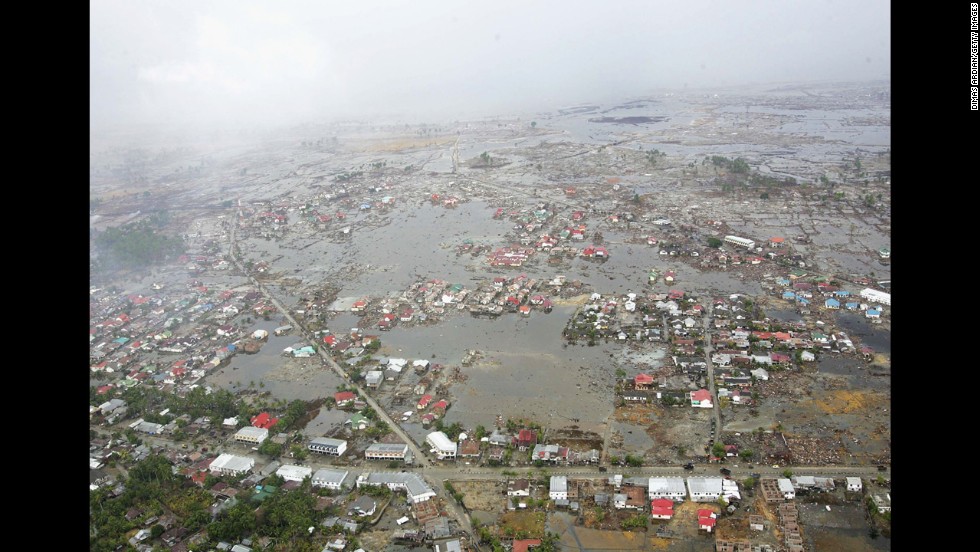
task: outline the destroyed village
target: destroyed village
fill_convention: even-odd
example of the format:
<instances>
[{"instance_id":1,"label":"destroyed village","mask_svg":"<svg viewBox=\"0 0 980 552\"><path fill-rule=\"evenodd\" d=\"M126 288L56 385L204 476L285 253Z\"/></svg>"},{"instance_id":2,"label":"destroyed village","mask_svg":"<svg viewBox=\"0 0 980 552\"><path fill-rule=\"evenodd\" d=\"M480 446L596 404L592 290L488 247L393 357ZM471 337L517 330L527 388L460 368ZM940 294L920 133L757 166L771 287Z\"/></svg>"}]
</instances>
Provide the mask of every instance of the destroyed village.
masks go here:
<instances>
[{"instance_id":1,"label":"destroyed village","mask_svg":"<svg viewBox=\"0 0 980 552\"><path fill-rule=\"evenodd\" d=\"M611 551L781 552L890 550L891 423L890 296L891 172L889 83L872 81L678 90L528 113L423 124L367 119L199 134L93 134L90 146L89 540L92 551L498 552Z\"/></svg>"}]
</instances>

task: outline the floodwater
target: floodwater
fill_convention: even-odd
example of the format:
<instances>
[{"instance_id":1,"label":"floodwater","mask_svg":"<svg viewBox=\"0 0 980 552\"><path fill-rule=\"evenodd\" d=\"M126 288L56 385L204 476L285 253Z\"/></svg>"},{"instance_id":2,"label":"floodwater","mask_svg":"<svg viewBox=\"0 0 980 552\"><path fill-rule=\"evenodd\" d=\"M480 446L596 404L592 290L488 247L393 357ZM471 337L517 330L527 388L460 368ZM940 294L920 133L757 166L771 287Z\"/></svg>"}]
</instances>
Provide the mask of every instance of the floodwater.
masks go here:
<instances>
[{"instance_id":1,"label":"floodwater","mask_svg":"<svg viewBox=\"0 0 980 552\"><path fill-rule=\"evenodd\" d=\"M657 444L646 433L646 426L613 421L610 425L612 429L618 433L622 439L623 450L627 452L638 452L646 451ZM613 453L616 451L609 451Z\"/></svg>"},{"instance_id":2,"label":"floodwater","mask_svg":"<svg viewBox=\"0 0 980 552\"><path fill-rule=\"evenodd\" d=\"M523 274L543 281L560 274L583 283L605 297L679 289L702 297L763 294L760 279L731 270L701 270L687 259L659 255L659 248L630 243L644 225L616 225L588 216L588 245L595 230L601 230L611 257L603 263L575 258L556 268L539 256L529 265L513 271L489 270L485 256L455 255L465 239L495 248L515 242L512 221L491 218L500 200L470 200L466 189L477 180L494 181L493 171L451 175L451 143L407 152L384 154L393 165L422 164L428 173L394 178L392 191L379 193L397 198L392 209L349 212L347 221L323 231L302 220L297 211L289 214L289 235L286 239L242 238L240 244L248 259L269 261L275 274L301 280L306 285L330 284L342 298L396 296L420 280L439 279L471 289L493 277ZM666 347L649 342L638 348L610 342L593 347L564 344L560 334L575 308L558 306L550 315L535 311L527 319L508 313L496 319L477 319L449 307L439 320L423 325L401 325L380 334L382 347L375 356L427 359L449 367L458 366L469 348L483 354L473 365L460 368L467 381L451 385L446 422L489 426L497 415L530 417L548 427L579 425L582 429L602 432L614 408L612 385L617 367L631 375L663 365ZM601 105L582 113L541 115L536 119L540 133L529 136L516 130L513 120L467 130L459 137L460 159L464 162L486 151L519 167L525 162L520 149L539 144L567 144L567 155L600 156L594 146L616 143L625 148L652 149L687 158L718 155L764 158L765 170L782 175L823 162L838 163L858 145L868 151L883 151L890 141L886 108L795 109L708 99L693 101L667 97L620 104ZM777 213L761 211L753 205L721 207L694 195L687 204L699 203L707 217L717 208L733 232L752 236L813 234L813 246L798 246L824 268L889 277L890 269L877 263L877 248L890 246L888 232L879 228L875 213L848 217L848 228L839 228L837 215L790 207ZM230 387L255 381L285 400L330 395L342 381L316 359L301 362L280 356L282 349L300 340L295 336L271 337L258 355L236 355L228 366L209 376L210 383ZM513 171L498 183L516 191L503 193L516 204L530 207L547 196L530 194L558 188L562 183L546 181L532 171ZM641 173L623 176L622 188L653 196L667 208L683 194L670 176ZM871 326L860 316L842 313L839 320L854 341L890 354L890 335ZM376 317L339 313L327 325L338 335L355 326L374 334ZM274 197L274 192L299 197L303 187L285 179L245 190L247 197ZM629 448L652 446L642 429L616 423ZM678 280L672 285L647 283L648 269L675 270ZM845 375L859 368L835 364L824 354L821 372ZM453 210L427 200L432 192L464 200ZM324 433L337 415L322 412L308 431ZM289 288L271 287L285 305L295 305L298 298ZM393 384L402 389L420 379L410 368ZM429 430L414 422L402 424L419 442ZM786 322L800 319L792 310L776 310L769 315ZM344 161L346 167L378 159L366 153ZM646 122L637 125L594 121L602 117ZM762 126L754 129L736 127L740 117ZM596 198L590 206L601 209L614 198ZM350 224L351 236L340 239L338 228ZM253 326L271 331L278 323L272 321ZM590 179L606 175L589 166ZM283 374L308 374L309 379L292 379ZM717 128L698 128L718 118ZM300 151L296 159L318 162ZM392 405L394 413L411 408Z\"/></svg>"},{"instance_id":3,"label":"floodwater","mask_svg":"<svg viewBox=\"0 0 980 552\"><path fill-rule=\"evenodd\" d=\"M595 386L609 386L618 366L610 354L618 345L587 347L583 345L563 346L561 332L574 311L574 307L557 307L549 314L535 312L528 318L505 314L496 319L475 318L466 314L459 314L436 325L412 328L398 326L382 335L382 347L378 355L414 359L427 359L450 366L459 366L467 350L474 349L483 355L471 366L462 366L461 371L468 381L450 387L451 405L446 415L446 423L460 422L464 427L489 426L498 414L508 417L527 416L553 428L578 424L584 430L594 430L613 413L612 397L604 390L597 391ZM402 379L412 376L403 372Z\"/></svg>"},{"instance_id":4,"label":"floodwater","mask_svg":"<svg viewBox=\"0 0 980 552\"><path fill-rule=\"evenodd\" d=\"M402 205L385 214L386 225L361 229L355 223L349 240L338 243L326 239L329 231L292 242L288 250L276 242L250 238L245 249L254 260L274 258L276 270L309 283L326 282L343 285L341 296L378 296L405 290L421 277L425 279L437 278L451 282L468 284L475 275L467 269L468 264L486 266L485 256L473 257L467 254L457 258L455 248L468 238L478 244L497 244L509 230L513 223L492 219L493 212L485 201L472 201L451 209L425 202L420 205ZM353 274L345 273L343 269L352 265L357 269Z\"/></svg>"},{"instance_id":5,"label":"floodwater","mask_svg":"<svg viewBox=\"0 0 980 552\"><path fill-rule=\"evenodd\" d=\"M837 323L848 335L854 343L871 347L875 352L890 355L890 331L882 330L870 321L863 313L847 312L841 312L837 317Z\"/></svg>"},{"instance_id":6,"label":"floodwater","mask_svg":"<svg viewBox=\"0 0 980 552\"><path fill-rule=\"evenodd\" d=\"M350 417L350 413L337 409L329 409L321 407L319 414L304 427L302 431L305 436L312 438L328 435L332 435L343 427L343 423Z\"/></svg>"},{"instance_id":7,"label":"floodwater","mask_svg":"<svg viewBox=\"0 0 980 552\"><path fill-rule=\"evenodd\" d=\"M301 336L293 334L277 336L272 331L281 324L274 320L261 320L245 331L245 335L249 336L258 329L263 329L269 332L269 336L258 353L250 355L240 352L232 357L228 364L208 374L207 379L208 384L233 390L239 390L249 387L250 382L254 382L257 389L271 392L272 396L289 400L298 399L309 400L332 395L343 382L339 376L328 367L322 365L322 360L318 357L303 359L295 359L281 355L284 349L304 340ZM290 371L282 376L277 375L276 370L285 367L305 366L305 368ZM292 376L302 374L302 378Z\"/></svg>"},{"instance_id":8,"label":"floodwater","mask_svg":"<svg viewBox=\"0 0 980 552\"><path fill-rule=\"evenodd\" d=\"M785 323L793 323L802 321L801 316L795 311L787 309L766 309L766 316L772 319Z\"/></svg>"}]
</instances>

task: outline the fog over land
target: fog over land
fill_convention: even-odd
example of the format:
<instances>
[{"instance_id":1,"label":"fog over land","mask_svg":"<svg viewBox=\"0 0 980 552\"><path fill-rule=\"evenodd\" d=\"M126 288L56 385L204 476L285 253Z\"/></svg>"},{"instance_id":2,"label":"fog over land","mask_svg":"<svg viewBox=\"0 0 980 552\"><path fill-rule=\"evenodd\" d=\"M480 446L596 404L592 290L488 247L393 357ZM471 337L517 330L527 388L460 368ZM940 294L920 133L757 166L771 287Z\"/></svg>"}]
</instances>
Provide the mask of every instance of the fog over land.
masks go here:
<instances>
[{"instance_id":1,"label":"fog over land","mask_svg":"<svg viewBox=\"0 0 980 552\"><path fill-rule=\"evenodd\" d=\"M633 0L606 3L577 0L523 2L508 0L472 5L446 1L283 2L94 0L90 5L90 110L92 131L124 124L195 123L228 125L287 124L357 118L418 122L553 109L562 105L618 99L670 89L707 88L782 82L889 79L890 75L890 3L880 0L864 2L818 1L677 2Z\"/></svg>"}]
</instances>

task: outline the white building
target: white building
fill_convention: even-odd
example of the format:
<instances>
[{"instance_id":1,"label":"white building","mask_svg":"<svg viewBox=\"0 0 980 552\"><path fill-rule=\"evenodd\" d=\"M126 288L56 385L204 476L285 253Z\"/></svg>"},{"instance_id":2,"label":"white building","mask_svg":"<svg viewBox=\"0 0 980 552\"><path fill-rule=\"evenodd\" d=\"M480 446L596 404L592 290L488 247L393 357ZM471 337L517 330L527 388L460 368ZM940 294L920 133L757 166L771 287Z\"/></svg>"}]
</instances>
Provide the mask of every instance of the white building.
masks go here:
<instances>
[{"instance_id":1,"label":"white building","mask_svg":"<svg viewBox=\"0 0 980 552\"><path fill-rule=\"evenodd\" d=\"M286 481L293 481L302 482L307 477L312 476L312 468L303 466L289 465L282 465L275 473L280 476Z\"/></svg>"},{"instance_id":2,"label":"white building","mask_svg":"<svg viewBox=\"0 0 980 552\"><path fill-rule=\"evenodd\" d=\"M100 405L99 409L104 416L108 416L116 410L122 408L125 410L126 404L124 400L116 398L114 398Z\"/></svg>"},{"instance_id":3,"label":"white building","mask_svg":"<svg viewBox=\"0 0 980 552\"><path fill-rule=\"evenodd\" d=\"M729 503L733 500L741 500L741 496L739 491L737 482L735 480L723 479L722 482L722 495Z\"/></svg>"},{"instance_id":4,"label":"white building","mask_svg":"<svg viewBox=\"0 0 980 552\"><path fill-rule=\"evenodd\" d=\"M268 429L250 426L245 426L238 430L234 437L236 441L244 442L254 444L262 444L268 437L269 432Z\"/></svg>"},{"instance_id":5,"label":"white building","mask_svg":"<svg viewBox=\"0 0 980 552\"><path fill-rule=\"evenodd\" d=\"M862 481L860 477L846 477L846 483L848 491L855 491L859 492L863 490Z\"/></svg>"},{"instance_id":6,"label":"white building","mask_svg":"<svg viewBox=\"0 0 980 552\"><path fill-rule=\"evenodd\" d=\"M164 426L158 423L146 422L142 418L129 425L130 428L143 433L154 435L160 434L163 430Z\"/></svg>"},{"instance_id":7,"label":"white building","mask_svg":"<svg viewBox=\"0 0 980 552\"><path fill-rule=\"evenodd\" d=\"M790 479L786 478L777 478L777 484L779 491L783 496L787 500L791 500L795 498L795 489Z\"/></svg>"},{"instance_id":8,"label":"white building","mask_svg":"<svg viewBox=\"0 0 980 552\"><path fill-rule=\"evenodd\" d=\"M553 500L566 499L568 498L568 482L566 476L551 476L550 481L549 494L549 498Z\"/></svg>"},{"instance_id":9,"label":"white building","mask_svg":"<svg viewBox=\"0 0 980 552\"><path fill-rule=\"evenodd\" d=\"M308 450L321 454L340 456L346 451L347 445L347 441L345 440L323 437L319 437L312 440L308 446Z\"/></svg>"},{"instance_id":10,"label":"white building","mask_svg":"<svg viewBox=\"0 0 980 552\"><path fill-rule=\"evenodd\" d=\"M508 483L507 496L518 496L527 497L530 493L530 481L527 479L510 480Z\"/></svg>"},{"instance_id":11,"label":"white building","mask_svg":"<svg viewBox=\"0 0 980 552\"><path fill-rule=\"evenodd\" d=\"M378 387L384 379L384 374L381 370L376 370L367 372L365 376L365 385L368 387Z\"/></svg>"},{"instance_id":12,"label":"white building","mask_svg":"<svg viewBox=\"0 0 980 552\"><path fill-rule=\"evenodd\" d=\"M650 500L661 498L668 499L677 502L683 502L687 496L687 491L682 477L649 477L648 492Z\"/></svg>"},{"instance_id":13,"label":"white building","mask_svg":"<svg viewBox=\"0 0 980 552\"><path fill-rule=\"evenodd\" d=\"M748 249L755 249L755 242L752 240L732 235L729 235L724 237L724 242L728 243L735 246L744 247Z\"/></svg>"},{"instance_id":14,"label":"white building","mask_svg":"<svg viewBox=\"0 0 980 552\"><path fill-rule=\"evenodd\" d=\"M209 470L212 474L225 475L238 475L249 471L254 467L255 459L248 457L241 457L229 454L222 454L209 464Z\"/></svg>"},{"instance_id":15,"label":"white building","mask_svg":"<svg viewBox=\"0 0 980 552\"><path fill-rule=\"evenodd\" d=\"M861 297L875 303L879 303L891 306L891 294L870 288L865 288L860 293Z\"/></svg>"},{"instance_id":16,"label":"white building","mask_svg":"<svg viewBox=\"0 0 980 552\"><path fill-rule=\"evenodd\" d=\"M349 471L335 470L323 468L318 470L313 474L311 483L315 487L322 487L334 490L341 490L345 479L349 476Z\"/></svg>"},{"instance_id":17,"label":"white building","mask_svg":"<svg viewBox=\"0 0 980 552\"><path fill-rule=\"evenodd\" d=\"M364 455L366 459L383 460L406 460L409 453L409 448L407 444L374 443L365 449Z\"/></svg>"},{"instance_id":18,"label":"white building","mask_svg":"<svg viewBox=\"0 0 980 552\"><path fill-rule=\"evenodd\" d=\"M356 487L359 488L364 485L373 486L384 485L395 492L402 489L406 491L409 502L414 503L421 503L437 495L418 474L405 472L379 472L377 473L364 473L356 478Z\"/></svg>"},{"instance_id":19,"label":"white building","mask_svg":"<svg viewBox=\"0 0 980 552\"><path fill-rule=\"evenodd\" d=\"M710 502L717 501L722 494L723 490L723 478L719 477L704 477L696 478L692 477L687 479L687 483L690 499L696 502Z\"/></svg>"},{"instance_id":20,"label":"white building","mask_svg":"<svg viewBox=\"0 0 980 552\"><path fill-rule=\"evenodd\" d=\"M440 459L455 458L457 454L457 444L449 439L447 435L439 430L428 434L425 441L433 448L429 451L436 455Z\"/></svg>"}]
</instances>

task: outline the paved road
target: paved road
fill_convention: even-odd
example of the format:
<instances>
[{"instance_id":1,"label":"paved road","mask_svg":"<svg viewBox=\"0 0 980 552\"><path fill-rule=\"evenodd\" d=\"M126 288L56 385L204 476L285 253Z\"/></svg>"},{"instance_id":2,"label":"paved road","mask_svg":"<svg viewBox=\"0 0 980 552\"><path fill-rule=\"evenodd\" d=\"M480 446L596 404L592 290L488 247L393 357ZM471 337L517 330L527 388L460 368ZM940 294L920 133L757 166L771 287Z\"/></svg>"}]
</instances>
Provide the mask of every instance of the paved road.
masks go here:
<instances>
[{"instance_id":1,"label":"paved road","mask_svg":"<svg viewBox=\"0 0 980 552\"><path fill-rule=\"evenodd\" d=\"M712 411L714 423L714 429L711 436L716 442L721 442L720 436L722 431L721 416L721 407L717 395L713 367L711 359L712 348L711 343L711 322L713 310L713 300L709 300L706 313L704 317L704 348L705 358L707 365L707 377L709 386L709 390L713 403Z\"/></svg>"}]
</instances>

